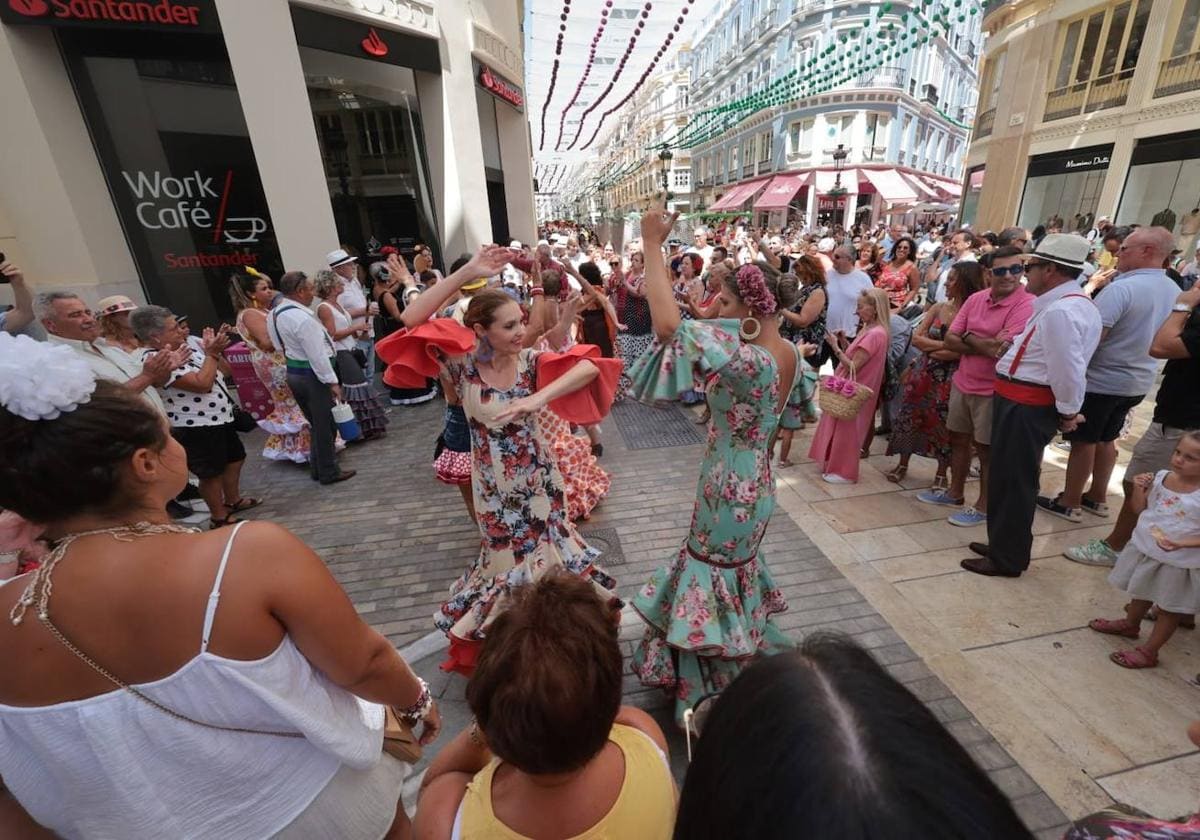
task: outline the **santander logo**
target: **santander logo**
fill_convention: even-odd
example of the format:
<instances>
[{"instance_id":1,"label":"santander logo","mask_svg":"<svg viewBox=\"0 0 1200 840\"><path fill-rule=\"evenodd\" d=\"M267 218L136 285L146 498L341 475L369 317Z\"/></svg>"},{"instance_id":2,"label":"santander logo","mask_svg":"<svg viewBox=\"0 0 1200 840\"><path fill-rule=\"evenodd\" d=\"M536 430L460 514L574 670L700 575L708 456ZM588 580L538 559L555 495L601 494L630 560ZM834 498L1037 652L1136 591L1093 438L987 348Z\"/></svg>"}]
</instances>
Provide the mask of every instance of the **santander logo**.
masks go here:
<instances>
[{"instance_id":1,"label":"santander logo","mask_svg":"<svg viewBox=\"0 0 1200 840\"><path fill-rule=\"evenodd\" d=\"M37 17L47 15L50 10L48 4L43 0L9 0L9 5L11 9L20 14L31 17Z\"/></svg>"},{"instance_id":2,"label":"santander logo","mask_svg":"<svg viewBox=\"0 0 1200 840\"><path fill-rule=\"evenodd\" d=\"M387 45L372 26L369 30L369 34L361 43L362 49L368 54L375 57L383 57L387 55L389 50Z\"/></svg>"}]
</instances>

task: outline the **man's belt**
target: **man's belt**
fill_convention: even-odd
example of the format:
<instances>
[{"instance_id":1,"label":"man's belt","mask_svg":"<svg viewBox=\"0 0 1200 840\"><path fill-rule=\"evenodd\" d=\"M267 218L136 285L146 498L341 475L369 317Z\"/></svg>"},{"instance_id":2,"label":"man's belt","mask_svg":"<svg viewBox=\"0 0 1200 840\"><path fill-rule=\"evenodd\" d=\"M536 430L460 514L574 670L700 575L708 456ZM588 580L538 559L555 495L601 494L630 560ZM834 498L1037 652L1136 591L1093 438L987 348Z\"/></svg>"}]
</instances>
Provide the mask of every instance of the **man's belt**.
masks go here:
<instances>
[{"instance_id":1,"label":"man's belt","mask_svg":"<svg viewBox=\"0 0 1200 840\"><path fill-rule=\"evenodd\" d=\"M1055 400L1053 392L1048 385L1027 382L1013 379L998 373L995 383L995 394L1016 403L1031 406L1055 406Z\"/></svg>"}]
</instances>

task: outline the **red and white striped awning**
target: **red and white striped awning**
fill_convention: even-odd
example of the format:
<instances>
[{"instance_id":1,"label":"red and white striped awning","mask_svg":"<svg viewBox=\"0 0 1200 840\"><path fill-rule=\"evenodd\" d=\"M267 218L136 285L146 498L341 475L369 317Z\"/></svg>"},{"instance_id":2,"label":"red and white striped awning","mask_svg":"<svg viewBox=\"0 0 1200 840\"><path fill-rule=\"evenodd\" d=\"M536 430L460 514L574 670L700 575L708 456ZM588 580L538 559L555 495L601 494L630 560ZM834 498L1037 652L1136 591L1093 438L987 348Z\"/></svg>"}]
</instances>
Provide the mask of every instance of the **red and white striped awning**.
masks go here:
<instances>
[{"instance_id":1,"label":"red and white striped awning","mask_svg":"<svg viewBox=\"0 0 1200 840\"><path fill-rule=\"evenodd\" d=\"M768 179L765 178L743 183L734 186L712 205L707 209L712 210L730 210L738 208L768 183Z\"/></svg>"}]
</instances>

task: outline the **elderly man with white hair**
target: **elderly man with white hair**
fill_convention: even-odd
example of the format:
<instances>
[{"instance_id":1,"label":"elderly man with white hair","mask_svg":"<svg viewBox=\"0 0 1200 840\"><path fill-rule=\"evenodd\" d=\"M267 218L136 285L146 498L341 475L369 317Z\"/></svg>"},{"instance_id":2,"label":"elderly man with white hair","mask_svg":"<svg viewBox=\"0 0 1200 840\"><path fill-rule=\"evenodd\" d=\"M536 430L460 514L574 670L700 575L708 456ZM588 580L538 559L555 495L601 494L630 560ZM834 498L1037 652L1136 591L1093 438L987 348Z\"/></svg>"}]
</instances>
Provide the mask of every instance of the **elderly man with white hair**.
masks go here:
<instances>
[{"instance_id":1,"label":"elderly man with white hair","mask_svg":"<svg viewBox=\"0 0 1200 840\"><path fill-rule=\"evenodd\" d=\"M1159 364L1148 354L1156 333L1170 313L1180 290L1162 267L1175 245L1172 233L1161 226L1135 229L1121 244L1117 264L1118 276L1094 299L1104 325L1099 344L1088 365L1085 397L1080 412L1085 418L1074 431L1064 436L1072 443L1063 493L1056 497L1038 497L1038 506L1050 513L1073 522L1082 522L1084 510L1099 516L1108 516L1107 487L1117 460L1116 442L1129 411L1142 401L1154 384ZM1091 476L1091 485L1085 494L1084 487Z\"/></svg>"}]
</instances>

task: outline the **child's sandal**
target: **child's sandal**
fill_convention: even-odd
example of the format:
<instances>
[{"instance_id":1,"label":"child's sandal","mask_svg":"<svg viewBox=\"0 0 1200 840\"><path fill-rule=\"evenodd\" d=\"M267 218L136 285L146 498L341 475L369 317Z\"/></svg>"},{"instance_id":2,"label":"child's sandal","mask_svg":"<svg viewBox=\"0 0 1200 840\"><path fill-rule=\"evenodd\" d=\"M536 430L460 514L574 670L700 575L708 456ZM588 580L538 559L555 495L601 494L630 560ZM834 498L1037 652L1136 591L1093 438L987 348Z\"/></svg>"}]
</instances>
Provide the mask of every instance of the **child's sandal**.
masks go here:
<instances>
[{"instance_id":1,"label":"child's sandal","mask_svg":"<svg viewBox=\"0 0 1200 840\"><path fill-rule=\"evenodd\" d=\"M1140 629L1130 624L1129 619L1108 619L1098 618L1088 622L1088 628L1100 633L1134 639L1140 637Z\"/></svg>"},{"instance_id":2,"label":"child's sandal","mask_svg":"<svg viewBox=\"0 0 1200 840\"><path fill-rule=\"evenodd\" d=\"M1110 656L1111 661L1120 666L1129 669L1143 669L1156 667L1159 663L1156 655L1139 646L1128 650L1114 652Z\"/></svg>"}]
</instances>

